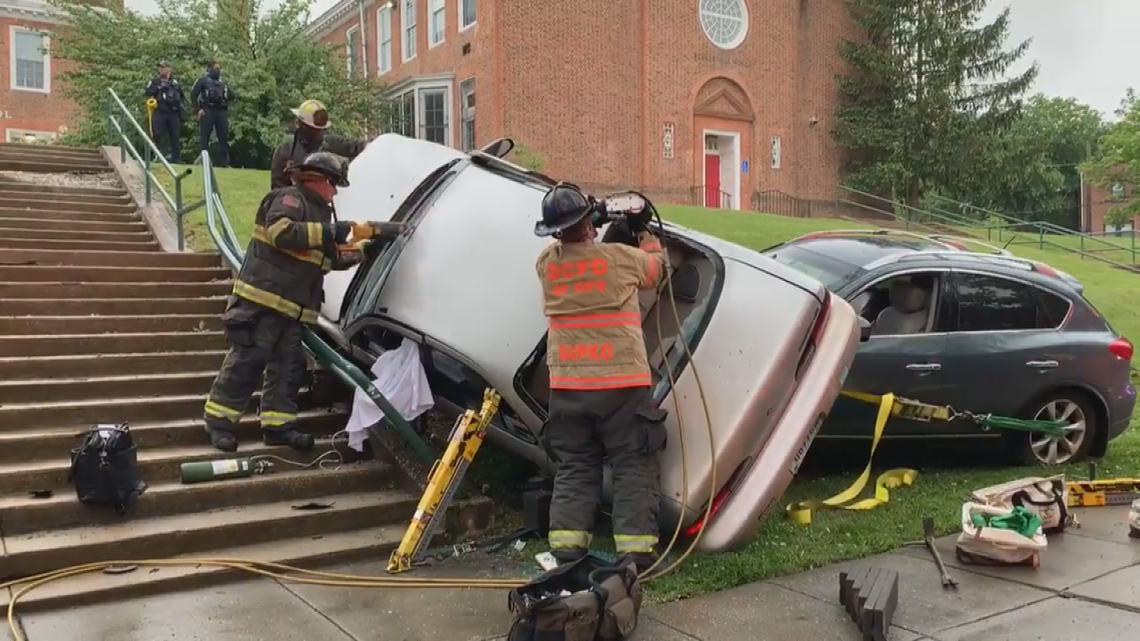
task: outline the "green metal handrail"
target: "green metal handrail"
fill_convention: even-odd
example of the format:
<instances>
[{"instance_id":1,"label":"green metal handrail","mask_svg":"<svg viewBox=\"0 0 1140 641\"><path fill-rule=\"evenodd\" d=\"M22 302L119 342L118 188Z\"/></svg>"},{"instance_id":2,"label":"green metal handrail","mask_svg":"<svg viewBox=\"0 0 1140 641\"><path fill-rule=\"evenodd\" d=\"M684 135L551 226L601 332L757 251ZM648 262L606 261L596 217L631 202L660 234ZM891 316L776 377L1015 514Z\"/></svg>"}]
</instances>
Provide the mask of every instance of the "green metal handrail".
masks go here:
<instances>
[{"instance_id":1,"label":"green metal handrail","mask_svg":"<svg viewBox=\"0 0 1140 641\"><path fill-rule=\"evenodd\" d=\"M386 419L421 459L428 463L435 462L437 453L414 429L374 385L372 379L352 363L346 359L314 332L306 327L302 341L309 356L329 370L348 386L362 389L384 414ZM203 150L201 159L207 230L211 238L231 270L239 271L244 258L244 251L238 241L224 207L208 152Z\"/></svg>"},{"instance_id":2,"label":"green metal handrail","mask_svg":"<svg viewBox=\"0 0 1140 641\"><path fill-rule=\"evenodd\" d=\"M107 145L120 147L120 162L125 163L128 155L137 162L144 175L144 203L148 205L153 201L152 193L156 189L175 219L177 234L177 247L180 252L185 249L184 230L184 216L205 204L201 201L184 207L182 181L193 172L189 167L180 172L172 166L158 149L148 131L143 129L128 107L112 88L108 88L106 113L107 127ZM174 194L170 195L152 171L156 165L165 170L173 182ZM132 137L142 141L142 153L131 140Z\"/></svg>"}]
</instances>

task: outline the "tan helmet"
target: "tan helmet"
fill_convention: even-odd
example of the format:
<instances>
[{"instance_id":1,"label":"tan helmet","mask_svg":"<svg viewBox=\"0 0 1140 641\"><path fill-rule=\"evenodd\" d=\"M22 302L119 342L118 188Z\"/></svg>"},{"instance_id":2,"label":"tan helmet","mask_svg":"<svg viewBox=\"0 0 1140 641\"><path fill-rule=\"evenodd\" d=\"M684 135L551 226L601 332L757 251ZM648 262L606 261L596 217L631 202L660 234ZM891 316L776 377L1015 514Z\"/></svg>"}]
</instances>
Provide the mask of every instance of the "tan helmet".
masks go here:
<instances>
[{"instance_id":1,"label":"tan helmet","mask_svg":"<svg viewBox=\"0 0 1140 641\"><path fill-rule=\"evenodd\" d=\"M329 124L328 112L324 104L317 100L310 99L302 102L299 107L291 110L294 115L300 122L307 126L318 129L326 129Z\"/></svg>"}]
</instances>

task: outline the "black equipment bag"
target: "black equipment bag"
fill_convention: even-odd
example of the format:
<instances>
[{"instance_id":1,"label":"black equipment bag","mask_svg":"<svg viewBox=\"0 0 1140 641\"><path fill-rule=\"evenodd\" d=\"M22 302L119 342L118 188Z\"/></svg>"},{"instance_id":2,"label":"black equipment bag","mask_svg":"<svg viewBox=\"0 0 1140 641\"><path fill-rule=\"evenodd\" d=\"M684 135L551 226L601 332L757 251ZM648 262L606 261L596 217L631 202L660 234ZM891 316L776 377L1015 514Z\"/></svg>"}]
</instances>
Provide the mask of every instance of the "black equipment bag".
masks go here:
<instances>
[{"instance_id":1,"label":"black equipment bag","mask_svg":"<svg viewBox=\"0 0 1140 641\"><path fill-rule=\"evenodd\" d=\"M146 491L147 485L142 479L138 466L137 451L127 423L111 425L105 424L92 426L84 436L82 443L72 450L69 481L74 483L78 500L85 505L111 506L119 516L128 513L140 495Z\"/></svg>"},{"instance_id":2,"label":"black equipment bag","mask_svg":"<svg viewBox=\"0 0 1140 641\"><path fill-rule=\"evenodd\" d=\"M507 641L620 641L629 638L635 632L643 595L634 561L625 556L612 564L592 554L562 565L511 591L508 605L514 617Z\"/></svg>"}]
</instances>

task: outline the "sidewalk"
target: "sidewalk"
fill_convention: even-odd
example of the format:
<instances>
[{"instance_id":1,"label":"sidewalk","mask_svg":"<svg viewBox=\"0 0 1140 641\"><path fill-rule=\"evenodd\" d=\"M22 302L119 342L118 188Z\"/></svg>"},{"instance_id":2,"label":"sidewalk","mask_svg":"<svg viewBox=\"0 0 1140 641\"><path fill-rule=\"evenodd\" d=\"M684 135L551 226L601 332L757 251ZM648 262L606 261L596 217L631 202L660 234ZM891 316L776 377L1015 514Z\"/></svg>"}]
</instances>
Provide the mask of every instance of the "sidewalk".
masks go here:
<instances>
[{"instance_id":1,"label":"sidewalk","mask_svg":"<svg viewBox=\"0 0 1140 641\"><path fill-rule=\"evenodd\" d=\"M505 638L510 621L504 590L385 590L330 588L256 580L196 591L22 617L29 641L358 641L479 641ZM1040 568L961 568L953 559L954 536L938 542L960 587L957 592L943 592L935 565L923 548L909 548L867 560L899 571L899 605L890 639L894 641L1077 641L1131 641L1140 622L1140 543L1127 538L1126 507L1076 510L1083 527L1051 538ZM857 641L861 636L838 604L838 565L670 604L648 606L644 608L635 641L706 641L811 639L815 641ZM470 576L511 576L522 570L517 562L492 557L465 572ZM383 563L373 562L342 568L345 572L382 575ZM458 565L417 571L422 576L457 573Z\"/></svg>"}]
</instances>

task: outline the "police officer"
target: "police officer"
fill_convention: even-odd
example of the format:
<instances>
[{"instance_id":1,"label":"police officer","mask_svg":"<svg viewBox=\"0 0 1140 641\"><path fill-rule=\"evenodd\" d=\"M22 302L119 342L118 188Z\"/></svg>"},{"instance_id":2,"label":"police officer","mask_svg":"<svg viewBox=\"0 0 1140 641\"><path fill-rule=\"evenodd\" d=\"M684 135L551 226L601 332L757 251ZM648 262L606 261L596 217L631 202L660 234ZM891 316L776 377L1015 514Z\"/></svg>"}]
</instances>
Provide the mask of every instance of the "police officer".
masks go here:
<instances>
[{"instance_id":1,"label":"police officer","mask_svg":"<svg viewBox=\"0 0 1140 641\"><path fill-rule=\"evenodd\" d=\"M666 447L665 412L651 406L651 377L641 325L638 291L656 288L667 268L662 246L643 223L631 219L613 224L627 226L626 235L637 240L638 247L614 243L599 243L593 221L598 205L575 186L560 182L542 200L542 220L536 224L535 235L557 239L540 254L536 264L549 324L547 362L550 375L549 418L542 437L548 452L558 464L550 513L549 543L554 556L564 563L586 554L602 489L604 459L612 462L614 536L617 552L631 555L642 570L653 564L658 535L657 517L660 476L658 453Z\"/></svg>"},{"instance_id":2,"label":"police officer","mask_svg":"<svg viewBox=\"0 0 1140 641\"><path fill-rule=\"evenodd\" d=\"M220 65L214 60L207 65L206 73L196 81L191 92L191 100L196 105L199 125L199 152L209 149L211 134L216 133L218 141L219 152L216 158L212 158L216 167L226 167L229 163L228 135L229 131L229 103L236 97L231 87L221 79Z\"/></svg>"},{"instance_id":3,"label":"police officer","mask_svg":"<svg viewBox=\"0 0 1140 641\"><path fill-rule=\"evenodd\" d=\"M345 161L332 154L320 151L309 156L291 172L292 186L272 191L264 198L256 214L254 231L222 320L230 347L204 407L206 430L214 447L225 452L237 451L235 423L239 421L263 371L265 375L259 416L265 445L286 445L302 451L313 447L313 436L296 431L297 407L293 385L296 369L305 365L301 343L304 325L316 323L326 271L347 269L359 261L359 253L341 253L337 247L347 241L354 227L353 223L336 220L332 202L338 187L348 186ZM371 224L371 237L394 236L404 229L402 224Z\"/></svg>"},{"instance_id":4,"label":"police officer","mask_svg":"<svg viewBox=\"0 0 1140 641\"><path fill-rule=\"evenodd\" d=\"M288 138L275 150L271 165L271 188L275 189L289 185L288 169L301 162L308 154L318 151L328 151L351 160L360 154L367 145L367 141L350 139L326 133L329 123L328 113L324 104L316 100L305 100L292 112L296 118L293 135Z\"/></svg>"},{"instance_id":5,"label":"police officer","mask_svg":"<svg viewBox=\"0 0 1140 641\"><path fill-rule=\"evenodd\" d=\"M158 73L148 84L145 90L146 98L155 100L155 107L152 115L151 126L152 137L168 161L175 163L181 163L181 144L182 108L185 99L183 88L177 79L172 78L172 68L168 61L163 60L158 63L157 68Z\"/></svg>"}]
</instances>

